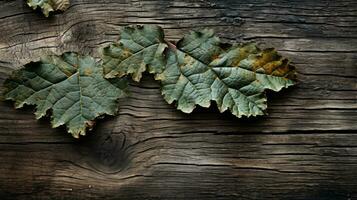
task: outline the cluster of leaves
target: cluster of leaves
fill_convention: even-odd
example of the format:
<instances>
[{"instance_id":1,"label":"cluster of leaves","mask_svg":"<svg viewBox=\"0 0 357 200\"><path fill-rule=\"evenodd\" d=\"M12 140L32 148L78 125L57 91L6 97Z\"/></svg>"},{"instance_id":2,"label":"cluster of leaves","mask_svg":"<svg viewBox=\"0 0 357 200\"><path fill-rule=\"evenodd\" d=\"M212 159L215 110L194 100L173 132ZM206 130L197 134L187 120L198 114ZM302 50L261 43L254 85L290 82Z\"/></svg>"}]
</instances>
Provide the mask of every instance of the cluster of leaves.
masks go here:
<instances>
[{"instance_id":1,"label":"cluster of leaves","mask_svg":"<svg viewBox=\"0 0 357 200\"><path fill-rule=\"evenodd\" d=\"M88 56L81 56L75 53L66 53L60 56L45 56L38 62L32 62L14 73L10 78L5 81L5 99L14 100L17 109L25 104L36 105L36 118L42 118L51 108L52 112L52 126L57 127L65 124L73 136L85 135L86 129L93 127L94 119L104 114L115 115L118 107L118 98L125 96L127 83L125 76L131 76L134 81L140 81L143 72L147 71L155 76L156 80L160 81L162 94L169 104L176 102L177 109L190 114L197 105L208 108L213 100L221 112L228 110L236 117L264 115L267 107L266 90L279 91L294 84L295 74L294 68L287 59L282 57L273 49L259 49L254 43L242 44L230 44L222 43L219 38L215 36L212 30L193 31L174 44L165 40L163 30L158 26L147 25L143 26L124 27L121 31L119 41L101 49L102 60L98 62Z\"/></svg>"},{"instance_id":2,"label":"cluster of leaves","mask_svg":"<svg viewBox=\"0 0 357 200\"><path fill-rule=\"evenodd\" d=\"M50 12L57 11L64 11L69 7L70 3L70 1L68 0L27 0L27 4L32 8L35 9L40 8L45 16L48 17Z\"/></svg>"}]
</instances>

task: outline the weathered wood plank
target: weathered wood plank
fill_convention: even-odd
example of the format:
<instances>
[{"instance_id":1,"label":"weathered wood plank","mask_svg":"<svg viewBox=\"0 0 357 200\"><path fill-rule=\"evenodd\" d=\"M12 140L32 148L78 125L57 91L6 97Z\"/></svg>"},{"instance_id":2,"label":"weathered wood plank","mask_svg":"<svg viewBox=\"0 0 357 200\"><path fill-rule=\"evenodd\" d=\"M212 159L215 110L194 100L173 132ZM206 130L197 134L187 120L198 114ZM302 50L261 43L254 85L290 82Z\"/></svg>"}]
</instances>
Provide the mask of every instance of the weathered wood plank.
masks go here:
<instances>
[{"instance_id":1,"label":"weathered wood plank","mask_svg":"<svg viewBox=\"0 0 357 200\"><path fill-rule=\"evenodd\" d=\"M300 82L297 86L277 94L269 94L269 115L255 119L236 119L228 113L219 114L217 110L200 108L190 115L181 113L172 106L165 103L160 94L159 86L150 75L146 75L142 83L131 83L132 97L121 100L120 116L100 120L94 131L87 137L76 141L66 134L63 128L51 129L47 119L36 121L30 107L20 110L14 110L10 102L0 102L0 199L82 199L87 198L134 199L357 199L357 4L354 0L331 1L295 1L224 0L220 1L108 0L104 1L84 0L72 0L72 5L65 13L46 18L28 8L22 0L2 0L0 4L0 85L13 70L45 53L54 52L77 51L98 56L96 48L118 39L117 31L121 26L129 24L160 24L170 40L177 40L189 30L207 27L212 28L226 41L259 41L264 46L275 46L285 56L290 58L297 67Z\"/></svg>"}]
</instances>

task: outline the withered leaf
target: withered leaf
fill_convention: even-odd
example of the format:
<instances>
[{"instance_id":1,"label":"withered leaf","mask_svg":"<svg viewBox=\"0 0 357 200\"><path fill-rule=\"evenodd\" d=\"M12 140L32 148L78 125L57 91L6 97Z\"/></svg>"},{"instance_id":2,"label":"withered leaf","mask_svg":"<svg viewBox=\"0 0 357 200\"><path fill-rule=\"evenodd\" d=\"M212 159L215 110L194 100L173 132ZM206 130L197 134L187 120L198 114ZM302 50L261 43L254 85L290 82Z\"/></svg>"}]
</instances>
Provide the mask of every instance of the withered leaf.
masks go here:
<instances>
[{"instance_id":1,"label":"withered leaf","mask_svg":"<svg viewBox=\"0 0 357 200\"><path fill-rule=\"evenodd\" d=\"M53 55L42 57L39 62L32 62L27 64L21 69L14 72L10 78L6 80L4 84L5 90L4 95L5 99L15 101L16 108L22 108L25 104L32 105L36 105L36 111L35 113L37 120L52 111L51 122L54 128L62 125L66 125L68 132L77 138L81 135L85 135L87 128L91 129L96 118L105 114L112 115L116 114L118 107L118 98L125 96L125 92L127 84L125 79L114 79L108 80L104 79L102 72L102 66L90 56L81 56L76 53L65 53L60 56Z\"/></svg>"},{"instance_id":2,"label":"withered leaf","mask_svg":"<svg viewBox=\"0 0 357 200\"><path fill-rule=\"evenodd\" d=\"M165 65L165 61L163 56L163 52L167 45L164 40L164 34L161 27L149 25L143 26L134 26L132 27L128 26L123 28L120 32L120 39L118 43L113 43L101 50L104 69L105 78L121 77L130 73L135 81L139 81L142 77L142 73L147 70L151 73L161 73Z\"/></svg>"},{"instance_id":3,"label":"withered leaf","mask_svg":"<svg viewBox=\"0 0 357 200\"><path fill-rule=\"evenodd\" d=\"M34 9L41 8L42 11L45 16L48 17L50 12L55 11L64 11L69 7L70 3L70 1L68 0L27 0L27 4Z\"/></svg>"},{"instance_id":4,"label":"withered leaf","mask_svg":"<svg viewBox=\"0 0 357 200\"><path fill-rule=\"evenodd\" d=\"M197 105L204 107L210 107L211 101L215 101L220 111L223 112L228 109L233 114L238 117L264 115L267 107L265 89L279 91L294 84L295 73L294 68L287 59L283 58L273 49L260 50L254 43L239 45L240 44L226 45L221 43L219 38L215 36L212 30L206 30L200 31L192 32L179 41L176 48L170 48L166 53L167 61L166 66L164 71L156 76L156 79L161 81L162 87L162 93L166 101L170 104L176 101L178 109L186 113L192 112Z\"/></svg>"}]
</instances>

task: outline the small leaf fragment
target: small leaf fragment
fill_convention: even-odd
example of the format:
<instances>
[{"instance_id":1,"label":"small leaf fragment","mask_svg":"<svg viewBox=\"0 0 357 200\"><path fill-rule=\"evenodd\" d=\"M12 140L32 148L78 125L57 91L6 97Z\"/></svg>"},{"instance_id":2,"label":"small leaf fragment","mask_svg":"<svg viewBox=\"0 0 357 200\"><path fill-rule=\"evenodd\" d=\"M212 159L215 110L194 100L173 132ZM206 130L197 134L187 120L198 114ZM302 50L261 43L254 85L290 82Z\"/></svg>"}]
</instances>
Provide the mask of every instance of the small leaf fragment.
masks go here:
<instances>
[{"instance_id":1,"label":"small leaf fragment","mask_svg":"<svg viewBox=\"0 0 357 200\"><path fill-rule=\"evenodd\" d=\"M54 55L42 57L39 62L32 62L27 64L21 69L14 72L11 77L6 80L4 84L5 90L4 94L5 99L15 101L15 107L20 108L26 105L36 105L36 110L35 114L37 119L41 118L47 114L50 109L52 113L51 121L53 129L62 125L66 125L69 133L75 138L86 134L86 128L91 129L94 124L94 120L98 117L105 114L112 115L116 114L118 106L118 99L125 96L126 92L127 83L125 79L114 79L108 80L104 79L102 72L102 66L90 56L81 56L76 53L69 52L59 56Z\"/></svg>"},{"instance_id":2,"label":"small leaf fragment","mask_svg":"<svg viewBox=\"0 0 357 200\"><path fill-rule=\"evenodd\" d=\"M41 8L42 11L45 16L48 17L50 12L57 11L64 11L69 7L70 3L70 1L68 0L27 0L27 4L32 8L34 9Z\"/></svg>"},{"instance_id":3,"label":"small leaf fragment","mask_svg":"<svg viewBox=\"0 0 357 200\"><path fill-rule=\"evenodd\" d=\"M102 55L105 78L121 77L130 73L135 81L139 81L142 77L142 73L147 70L151 73L161 73L165 64L163 53L167 45L164 40L164 34L162 28L158 26L149 25L139 26L140 25L131 27L129 26L123 28L120 33L120 39L118 43L114 43L102 49L101 53Z\"/></svg>"},{"instance_id":4,"label":"small leaf fragment","mask_svg":"<svg viewBox=\"0 0 357 200\"><path fill-rule=\"evenodd\" d=\"M213 35L213 31L206 29L202 31L192 32L178 42L176 49L169 49L167 52L167 61L165 69L161 74L156 74L156 79L161 81L162 85L162 93L166 101L170 104L176 101L178 109L186 113L191 113L197 105L204 107L209 107L212 100L215 101L220 111L223 112L228 109L237 117L264 115L267 107L265 90L268 89L275 91L280 91L283 87L288 87L294 84L295 73L294 68L287 59L282 58L275 50L271 49L261 50L253 43L242 45L235 44L228 46L220 42L219 38Z\"/></svg>"}]
</instances>

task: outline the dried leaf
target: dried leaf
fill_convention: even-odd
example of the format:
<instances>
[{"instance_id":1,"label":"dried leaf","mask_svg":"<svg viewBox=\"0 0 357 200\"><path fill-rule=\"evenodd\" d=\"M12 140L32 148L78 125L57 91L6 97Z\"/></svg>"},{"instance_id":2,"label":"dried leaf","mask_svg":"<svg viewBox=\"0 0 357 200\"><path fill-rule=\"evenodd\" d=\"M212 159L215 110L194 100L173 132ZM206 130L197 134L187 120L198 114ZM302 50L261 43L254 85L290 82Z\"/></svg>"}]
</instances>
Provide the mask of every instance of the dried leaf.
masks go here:
<instances>
[{"instance_id":1,"label":"dried leaf","mask_svg":"<svg viewBox=\"0 0 357 200\"><path fill-rule=\"evenodd\" d=\"M41 8L42 11L45 16L48 17L50 12L55 11L64 11L69 7L70 3L70 1L68 0L27 0L27 4L34 9L37 9L37 7Z\"/></svg>"},{"instance_id":2,"label":"dried leaf","mask_svg":"<svg viewBox=\"0 0 357 200\"><path fill-rule=\"evenodd\" d=\"M102 70L102 66L92 58L88 56L80 56L75 53L66 53L61 56L45 56L38 62L32 62L28 64L23 68L14 72L12 76L4 82L5 91L4 94L5 99L14 100L16 108L21 108L24 104L32 105L36 105L36 110L35 114L37 119L46 115L51 108L52 112L51 123L54 128L62 125L66 125L69 132L77 139L80 135L85 135L87 128L91 129L94 124L94 119L104 114L113 115L116 113L118 106L118 98L125 96L125 91L127 84L125 79L112 79L109 81L103 78Z\"/></svg>"},{"instance_id":3,"label":"dried leaf","mask_svg":"<svg viewBox=\"0 0 357 200\"><path fill-rule=\"evenodd\" d=\"M223 112L228 109L237 117L263 115L267 107L265 91L267 89L278 91L285 87L288 87L294 84L294 67L290 65L288 60L278 55L276 51L272 49L260 50L253 44L237 45L239 44L227 45L221 43L219 38L214 35L213 31L209 30L205 30L198 32L192 32L179 41L176 48L170 48L167 52L167 63L164 72L155 77L162 82L162 93L166 101L170 104L177 100L177 108L186 113L192 112L197 105L204 107L209 107L212 100L215 101L220 111Z\"/></svg>"},{"instance_id":4,"label":"dried leaf","mask_svg":"<svg viewBox=\"0 0 357 200\"><path fill-rule=\"evenodd\" d=\"M163 52L167 45L164 40L164 34L162 29L157 26L146 25L142 26L126 27L121 30L119 42L109 45L102 50L102 56L103 60L104 72L106 78L121 77L130 73L135 81L140 81L142 74L147 68L150 73L161 73L165 65L165 61L163 56Z\"/></svg>"}]
</instances>

